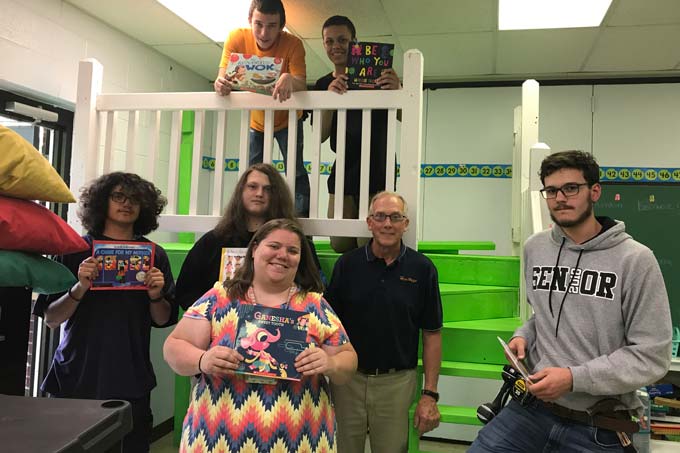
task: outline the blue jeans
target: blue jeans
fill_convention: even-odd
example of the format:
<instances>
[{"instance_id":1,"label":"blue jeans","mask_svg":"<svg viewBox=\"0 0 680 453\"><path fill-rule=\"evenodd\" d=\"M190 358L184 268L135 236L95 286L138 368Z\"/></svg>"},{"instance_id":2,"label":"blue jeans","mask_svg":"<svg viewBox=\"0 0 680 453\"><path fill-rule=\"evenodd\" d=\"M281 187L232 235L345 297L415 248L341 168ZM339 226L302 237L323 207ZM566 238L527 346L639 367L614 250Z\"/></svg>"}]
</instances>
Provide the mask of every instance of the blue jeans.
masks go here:
<instances>
[{"instance_id":1,"label":"blue jeans","mask_svg":"<svg viewBox=\"0 0 680 453\"><path fill-rule=\"evenodd\" d=\"M491 453L502 452L532 453L567 452L624 452L616 432L594 427L560 418L552 414L539 402L531 407L524 407L512 400L506 407L481 430L467 453L487 452Z\"/></svg>"},{"instance_id":2,"label":"blue jeans","mask_svg":"<svg viewBox=\"0 0 680 453\"><path fill-rule=\"evenodd\" d=\"M303 134L302 119L297 122L297 145L296 162L295 203L296 216L301 217L309 217L310 191L310 186L308 176L303 161ZM263 162L264 133L251 128L249 136L249 165ZM288 127L274 132L274 137L282 153L285 163L287 159L288 133Z\"/></svg>"}]
</instances>

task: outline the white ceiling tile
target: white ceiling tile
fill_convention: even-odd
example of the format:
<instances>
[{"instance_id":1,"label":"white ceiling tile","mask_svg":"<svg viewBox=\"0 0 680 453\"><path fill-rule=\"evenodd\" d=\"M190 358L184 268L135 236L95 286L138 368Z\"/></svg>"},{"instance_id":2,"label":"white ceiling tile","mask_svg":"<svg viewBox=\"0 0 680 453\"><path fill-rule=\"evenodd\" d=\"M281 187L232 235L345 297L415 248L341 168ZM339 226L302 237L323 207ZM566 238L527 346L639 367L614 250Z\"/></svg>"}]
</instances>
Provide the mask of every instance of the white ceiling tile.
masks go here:
<instances>
[{"instance_id":1,"label":"white ceiling tile","mask_svg":"<svg viewBox=\"0 0 680 453\"><path fill-rule=\"evenodd\" d=\"M579 71L585 59L588 55L599 32L597 28L589 28L587 29L530 30L498 32L496 70L497 74L528 74L535 73L539 74L555 72L559 73Z\"/></svg>"},{"instance_id":2,"label":"white ceiling tile","mask_svg":"<svg viewBox=\"0 0 680 453\"><path fill-rule=\"evenodd\" d=\"M122 0L110 1L88 0L65 0L69 3L131 36L147 44L153 45L162 44L194 44L211 42L207 37L155 1L147 0Z\"/></svg>"},{"instance_id":3,"label":"white ceiling tile","mask_svg":"<svg viewBox=\"0 0 680 453\"><path fill-rule=\"evenodd\" d=\"M677 0L619 0L610 14L606 17L606 25L611 26L642 25L665 24L680 23L680 2Z\"/></svg>"},{"instance_id":4,"label":"white ceiling tile","mask_svg":"<svg viewBox=\"0 0 680 453\"><path fill-rule=\"evenodd\" d=\"M335 14L348 16L356 25L359 39L396 43L394 67L401 75L404 49L419 48L425 56L425 80L451 81L507 78L507 74L539 73L543 76L589 76L591 70L614 76L651 71L680 72L680 57L676 43L680 42L680 0L616 0L606 18L606 25L598 29L595 46L587 61L586 72L579 72L580 59L587 57L594 29L539 31L534 35L523 32L497 32L497 0L342 0L283 0L287 13L287 25L293 33L303 38L307 49L308 82L332 69L320 44L322 22ZM78 18L79 35L88 43L88 55L93 55L93 44L115 46L103 42L103 37L113 35L104 31L115 28L137 39L143 45L152 46L190 69L210 79L214 78L219 58L220 48L154 0L118 0L111 2L96 0L63 0L60 21L69 23L72 9L79 8L92 16L91 23ZM124 84L128 68L119 68L119 80ZM54 0L35 0L36 5Z\"/></svg>"},{"instance_id":5,"label":"white ceiling tile","mask_svg":"<svg viewBox=\"0 0 680 453\"><path fill-rule=\"evenodd\" d=\"M608 28L603 31L585 67L585 71L656 71L673 69L680 60L680 26L673 25L671 26L662 26L624 27Z\"/></svg>"},{"instance_id":6,"label":"white ceiling tile","mask_svg":"<svg viewBox=\"0 0 680 453\"><path fill-rule=\"evenodd\" d=\"M160 52L168 56L184 66L193 70L209 80L214 80L217 74L222 51L220 47L214 44L187 44L185 45L158 45L153 47Z\"/></svg>"},{"instance_id":7,"label":"white ceiling tile","mask_svg":"<svg viewBox=\"0 0 680 453\"><path fill-rule=\"evenodd\" d=\"M481 31L491 31L497 28L497 0L427 0L423 1L403 0L384 0L385 13L389 19L395 33L399 35L417 35L443 33Z\"/></svg>"},{"instance_id":8,"label":"white ceiling tile","mask_svg":"<svg viewBox=\"0 0 680 453\"><path fill-rule=\"evenodd\" d=\"M354 23L359 40L366 34L379 35L390 35L393 31L383 9L381 0L365 0L337 1L329 0L299 1L287 0L283 2L286 9L287 25L299 36L305 39L314 39L321 38L321 31L323 23L330 17L336 15L346 16Z\"/></svg>"},{"instance_id":9,"label":"white ceiling tile","mask_svg":"<svg viewBox=\"0 0 680 453\"><path fill-rule=\"evenodd\" d=\"M448 78L457 79L463 76L478 75L487 75L492 73L494 56L493 33L459 33L454 34L431 36L410 36L401 38L401 43L404 49L419 49L423 54L426 79L435 79Z\"/></svg>"}]
</instances>

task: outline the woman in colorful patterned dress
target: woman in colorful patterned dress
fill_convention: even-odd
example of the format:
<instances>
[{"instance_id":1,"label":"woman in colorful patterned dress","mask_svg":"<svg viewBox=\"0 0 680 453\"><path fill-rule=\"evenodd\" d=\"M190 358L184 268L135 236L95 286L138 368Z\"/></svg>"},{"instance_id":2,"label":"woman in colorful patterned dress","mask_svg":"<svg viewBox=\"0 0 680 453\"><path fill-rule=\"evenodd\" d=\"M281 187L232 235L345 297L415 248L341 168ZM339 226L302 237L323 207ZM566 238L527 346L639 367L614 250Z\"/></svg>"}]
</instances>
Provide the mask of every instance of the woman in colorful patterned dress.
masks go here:
<instances>
[{"instance_id":1,"label":"woman in colorful patterned dress","mask_svg":"<svg viewBox=\"0 0 680 453\"><path fill-rule=\"evenodd\" d=\"M357 356L339 319L321 295L322 285L307 242L299 225L294 220L276 219L266 223L258 230L249 245L244 262L233 279L214 287L189 308L164 345L164 357L174 371L181 375L201 375L193 391L190 405L183 424L180 452L237 452L326 453L335 452L335 419L325 376L335 383L347 382L356 369ZM298 354L293 365L302 377L299 381L279 379L261 383L250 376L234 372L245 358L235 350L241 309L245 305L282 308L306 313L307 342L311 345Z\"/></svg>"}]
</instances>

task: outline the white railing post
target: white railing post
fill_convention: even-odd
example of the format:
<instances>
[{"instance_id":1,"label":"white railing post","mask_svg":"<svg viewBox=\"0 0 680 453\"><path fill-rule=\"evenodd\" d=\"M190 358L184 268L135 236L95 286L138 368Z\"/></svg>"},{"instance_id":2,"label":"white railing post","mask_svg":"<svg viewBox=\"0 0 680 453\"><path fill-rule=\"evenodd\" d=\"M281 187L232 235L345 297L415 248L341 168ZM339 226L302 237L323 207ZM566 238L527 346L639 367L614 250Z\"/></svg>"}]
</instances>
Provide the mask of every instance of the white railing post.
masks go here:
<instances>
[{"instance_id":1,"label":"white railing post","mask_svg":"<svg viewBox=\"0 0 680 453\"><path fill-rule=\"evenodd\" d=\"M418 230L420 209L420 178L422 131L422 108L423 56L418 50L408 50L404 56L404 78L403 89L407 97L402 113L402 121L409 126L401 128L400 175L399 192L406 200L411 218L410 225L404 236L404 243L417 250Z\"/></svg>"},{"instance_id":2,"label":"white railing post","mask_svg":"<svg viewBox=\"0 0 680 453\"><path fill-rule=\"evenodd\" d=\"M79 189L96 176L99 152L98 147L99 132L98 127L98 113L96 107L97 98L102 89L103 67L96 59L89 58L79 62L73 140L71 161L70 184L73 194L79 194ZM76 231L82 231L82 226L76 214L77 205L73 203L69 207L68 215L69 221Z\"/></svg>"},{"instance_id":3,"label":"white railing post","mask_svg":"<svg viewBox=\"0 0 680 453\"><path fill-rule=\"evenodd\" d=\"M518 135L519 143L519 158L515 157L513 164L513 190L519 190L519 193L513 193L513 201L519 200L519 221L517 225L513 224L513 228L519 226L519 232L517 236L513 230L513 241L520 240L512 245L520 258L519 307L519 314L522 322L526 321L531 315L531 309L526 299L526 287L525 283L523 250L525 241L534 232L530 230L531 222L531 201L530 186L532 166L531 161L531 148L539 141L539 85L537 81L531 79L522 83L522 103L520 111L520 121L521 127ZM519 163L519 168L514 167Z\"/></svg>"}]
</instances>

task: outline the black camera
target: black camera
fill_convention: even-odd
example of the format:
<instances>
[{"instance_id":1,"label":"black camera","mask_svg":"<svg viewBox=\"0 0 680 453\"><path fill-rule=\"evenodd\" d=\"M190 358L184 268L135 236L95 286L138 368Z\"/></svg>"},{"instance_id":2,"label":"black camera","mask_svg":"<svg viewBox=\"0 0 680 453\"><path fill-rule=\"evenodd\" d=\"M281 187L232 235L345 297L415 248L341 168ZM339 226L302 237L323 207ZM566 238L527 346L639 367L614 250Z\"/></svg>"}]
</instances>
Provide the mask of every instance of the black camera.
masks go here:
<instances>
[{"instance_id":1,"label":"black camera","mask_svg":"<svg viewBox=\"0 0 680 453\"><path fill-rule=\"evenodd\" d=\"M477 418L485 425L498 414L507 403L510 397L525 407L533 402L535 398L528 390L526 381L519 372L509 365L505 365L502 372L503 384L499 392L493 401L479 406L477 410Z\"/></svg>"}]
</instances>

